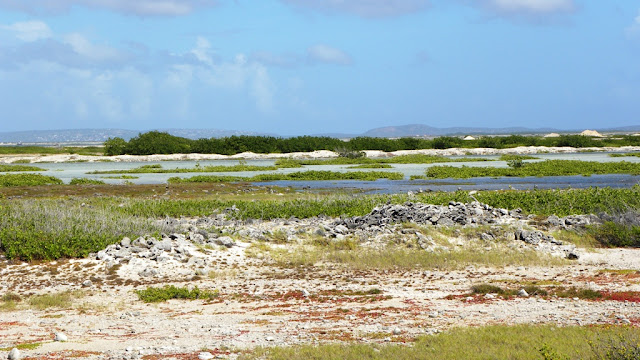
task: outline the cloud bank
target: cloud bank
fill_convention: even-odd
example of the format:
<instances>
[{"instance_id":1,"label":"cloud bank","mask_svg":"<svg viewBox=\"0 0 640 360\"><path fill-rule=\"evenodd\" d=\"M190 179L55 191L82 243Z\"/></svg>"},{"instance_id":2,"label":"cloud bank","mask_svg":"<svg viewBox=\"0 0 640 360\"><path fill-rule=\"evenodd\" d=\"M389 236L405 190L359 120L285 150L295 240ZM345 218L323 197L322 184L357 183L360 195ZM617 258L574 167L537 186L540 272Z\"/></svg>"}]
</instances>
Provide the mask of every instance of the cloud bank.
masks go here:
<instances>
[{"instance_id":1,"label":"cloud bank","mask_svg":"<svg viewBox=\"0 0 640 360\"><path fill-rule=\"evenodd\" d=\"M429 0L281 0L284 2L299 8L306 8L327 13L343 13L360 16L366 18L376 18L400 16L424 10L430 5Z\"/></svg>"},{"instance_id":2,"label":"cloud bank","mask_svg":"<svg viewBox=\"0 0 640 360\"><path fill-rule=\"evenodd\" d=\"M74 6L78 6L96 9L103 9L120 13L141 16L179 16L189 14L199 9L208 8L217 5L217 0L0 0L0 8L24 12L32 14L57 14L67 12Z\"/></svg>"},{"instance_id":3,"label":"cloud bank","mask_svg":"<svg viewBox=\"0 0 640 360\"><path fill-rule=\"evenodd\" d=\"M577 6L574 0L468 0L467 3L476 6L480 6L486 10L501 16L518 16L535 17L539 18L573 13L577 10Z\"/></svg>"}]
</instances>

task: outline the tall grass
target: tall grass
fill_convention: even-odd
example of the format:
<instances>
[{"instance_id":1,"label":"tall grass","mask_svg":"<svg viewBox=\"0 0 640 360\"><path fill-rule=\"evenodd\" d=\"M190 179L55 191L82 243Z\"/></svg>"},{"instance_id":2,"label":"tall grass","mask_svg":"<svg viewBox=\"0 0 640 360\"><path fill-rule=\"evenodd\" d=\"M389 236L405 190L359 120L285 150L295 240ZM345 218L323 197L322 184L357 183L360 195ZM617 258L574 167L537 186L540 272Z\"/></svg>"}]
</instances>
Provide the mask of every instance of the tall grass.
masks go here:
<instances>
[{"instance_id":1,"label":"tall grass","mask_svg":"<svg viewBox=\"0 0 640 360\"><path fill-rule=\"evenodd\" d=\"M119 241L125 236L137 236L156 233L165 229L149 220L121 213L100 204L85 206L77 201L53 200L1 200L0 205L0 248L8 258L27 260L84 257L93 252L99 251L108 245Z\"/></svg>"},{"instance_id":2,"label":"tall grass","mask_svg":"<svg viewBox=\"0 0 640 360\"><path fill-rule=\"evenodd\" d=\"M582 327L558 327L550 325L517 325L513 326L493 325L491 326L458 328L433 336L421 336L412 346L400 345L335 344L311 345L299 345L288 347L262 348L240 356L241 360L256 359L282 360L337 359L351 360L368 359L372 360L379 359L410 360L430 359L446 360L515 359L521 360L562 359L632 359L620 357L610 357L606 354L617 346L624 346L628 349L638 346L637 341L625 342L625 339L639 339L640 329L633 327L606 327L602 326Z\"/></svg>"},{"instance_id":3,"label":"tall grass","mask_svg":"<svg viewBox=\"0 0 640 360\"><path fill-rule=\"evenodd\" d=\"M480 246L471 246L460 250L428 252L420 249L409 249L399 246L389 245L384 248L378 249L359 248L353 249L342 249L329 246L303 246L297 247L292 250L269 250L268 253L278 266L286 267L313 266L320 264L339 264L353 270L390 269L428 269L451 270L461 269L469 265L484 265L501 267L511 265L527 266L536 265L558 265L563 264L563 260L539 254L533 250L519 252L508 248L500 249L485 250Z\"/></svg>"}]
</instances>

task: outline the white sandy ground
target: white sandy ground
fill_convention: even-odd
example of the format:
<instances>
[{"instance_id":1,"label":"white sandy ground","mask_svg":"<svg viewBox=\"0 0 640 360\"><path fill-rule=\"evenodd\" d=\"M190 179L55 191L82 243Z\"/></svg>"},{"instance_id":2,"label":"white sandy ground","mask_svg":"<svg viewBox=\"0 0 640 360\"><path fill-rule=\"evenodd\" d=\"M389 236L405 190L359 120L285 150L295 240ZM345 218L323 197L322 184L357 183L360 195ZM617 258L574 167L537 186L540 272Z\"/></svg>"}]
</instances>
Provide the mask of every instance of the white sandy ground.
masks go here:
<instances>
[{"instance_id":1,"label":"white sandy ground","mask_svg":"<svg viewBox=\"0 0 640 360\"><path fill-rule=\"evenodd\" d=\"M127 359L132 358L195 359L203 348L222 358L236 358L239 350L261 346L272 346L347 340L365 343L395 343L461 326L480 326L488 324L549 324L570 325L630 323L640 322L640 304L630 302L518 297L509 300L476 298L472 302L465 298L472 284L493 283L498 285L539 281L606 291L640 291L640 277L601 273L603 269L640 269L640 249L599 250L594 253L583 251L580 259L565 266L537 267L471 267L458 271L348 271L335 267L317 267L313 269L284 269L270 266L263 260L245 256L246 242L232 248L208 250L198 255L209 259L219 276L196 278L194 264L180 263L158 264L159 275L154 278L143 278L137 274L145 265L134 261L119 268L116 276L110 275L104 261L88 259L36 264L12 264L0 258L0 295L10 291L21 295L55 293L67 290L81 290L85 296L75 300L73 309L34 310L22 302L16 310L0 312L0 348L31 342L43 342L37 349L22 351L23 356L32 359L63 359L75 356L79 359ZM176 300L155 304L144 304L132 290L171 284L220 291L220 298L212 302ZM354 295L355 291L375 289L383 290L381 295ZM53 342L55 332L62 332L68 336L68 342ZM90 278L95 279L92 286L83 288L81 283ZM310 297L303 297L303 290L309 291ZM7 352L0 352L0 358L6 358Z\"/></svg>"},{"instance_id":2,"label":"white sandy ground","mask_svg":"<svg viewBox=\"0 0 640 360\"><path fill-rule=\"evenodd\" d=\"M275 154L259 154L251 152L246 152L230 156L215 154L182 154L160 155L129 155L107 156L67 155L0 155L0 163L11 163L17 161L28 161L32 163L45 162L57 163L62 162L76 162L80 161L95 162L103 161L124 162L165 161L190 160L194 161L213 160L231 160L244 159L248 160L290 158L299 159L317 159L338 157L337 153L325 150L318 151ZM364 151L369 158L381 157L389 157L401 155L416 154L434 155L438 156L489 155L516 154L559 153L598 152L629 152L640 151L640 147L635 146L586 148L558 147L539 147L532 146L506 149L480 148L472 149L454 148L442 150L438 149L404 150L392 152L373 150Z\"/></svg>"}]
</instances>

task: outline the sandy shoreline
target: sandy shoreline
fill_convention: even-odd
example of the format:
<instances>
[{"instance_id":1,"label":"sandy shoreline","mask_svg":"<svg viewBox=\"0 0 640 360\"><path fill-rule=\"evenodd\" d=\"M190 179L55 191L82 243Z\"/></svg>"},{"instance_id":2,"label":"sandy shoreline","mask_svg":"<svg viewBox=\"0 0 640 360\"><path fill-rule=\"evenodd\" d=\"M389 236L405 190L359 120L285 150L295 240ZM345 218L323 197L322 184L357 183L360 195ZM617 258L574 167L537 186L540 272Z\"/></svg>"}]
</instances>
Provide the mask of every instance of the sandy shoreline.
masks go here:
<instances>
[{"instance_id":1,"label":"sandy shoreline","mask_svg":"<svg viewBox=\"0 0 640 360\"><path fill-rule=\"evenodd\" d=\"M286 158L301 159L318 159L339 157L336 152L324 150L307 152L261 154L250 152L245 152L234 155L206 154L181 154L159 155L129 155L107 156L67 155L0 155L0 163L26 162L35 163L46 162L50 163L73 162L102 162L106 161L119 162L183 161L224 160L257 160ZM548 147L533 146L529 147L520 147L505 149L481 148L470 149L462 148L438 149L404 150L392 152L387 152L376 150L369 150L365 152L369 158L390 157L402 155L419 154L438 156L463 156L467 155L476 156L488 155L519 154L525 155L545 153L569 153L592 152L635 152L640 151L640 147L636 146L614 147L592 147L584 148L562 147Z\"/></svg>"}]
</instances>

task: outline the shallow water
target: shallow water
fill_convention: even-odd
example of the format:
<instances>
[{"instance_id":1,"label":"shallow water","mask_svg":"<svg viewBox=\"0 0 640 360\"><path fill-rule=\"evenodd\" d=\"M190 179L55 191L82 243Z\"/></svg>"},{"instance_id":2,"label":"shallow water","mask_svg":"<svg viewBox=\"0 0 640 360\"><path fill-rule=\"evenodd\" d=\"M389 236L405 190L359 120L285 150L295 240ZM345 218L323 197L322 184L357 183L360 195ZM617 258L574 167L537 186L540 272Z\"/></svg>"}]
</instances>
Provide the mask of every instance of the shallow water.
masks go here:
<instances>
[{"instance_id":1,"label":"shallow water","mask_svg":"<svg viewBox=\"0 0 640 360\"><path fill-rule=\"evenodd\" d=\"M165 161L143 162L87 162L65 163L40 163L32 165L45 169L42 174L54 176L68 184L73 178L98 179L110 184L121 184L127 182L138 184L165 184L170 177L180 177L184 178L200 175L225 175L247 177L267 173L289 173L307 170L348 171L382 171L403 173L406 180L392 181L383 179L376 181L278 181L259 184L269 185L292 186L298 188L320 189L333 188L352 189L375 193L394 193L412 191L451 191L459 189L468 190L485 189L489 190L513 188L517 189L548 188L564 188L569 187L582 188L594 186L603 187L630 187L640 182L640 176L624 175L596 175L588 177L580 176L512 178L480 178L457 180L448 179L438 180L407 180L412 175L423 175L428 167L442 165L480 167L490 166L495 167L507 167L506 161L458 162L431 164L391 164L391 169L349 169L350 165L315 165L298 168L267 171L198 173L127 174L139 178L126 180L106 178L118 174L102 175L91 175L87 172L97 171L131 169L146 165L160 164L164 169L183 168L193 168L198 164L204 166L236 165L241 163L237 160L209 160L205 161ZM541 161L549 159L577 160L607 162L617 162L621 161L640 162L639 157L611 157L606 153L575 153L573 154L540 154L535 156L540 159L526 161ZM274 164L275 160L249 160L242 162L248 165L269 166ZM499 156L485 156L480 158L497 159Z\"/></svg>"}]
</instances>

